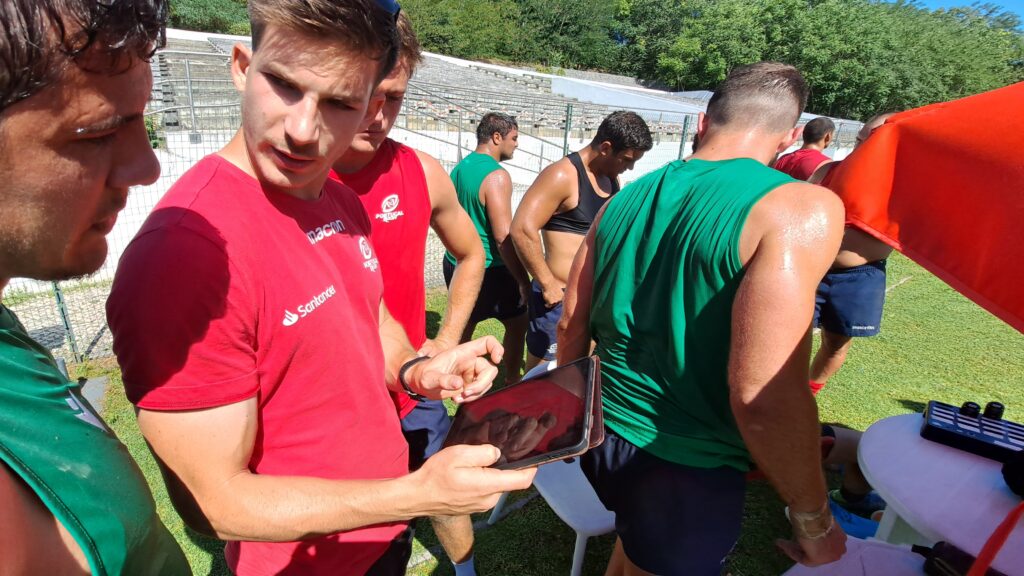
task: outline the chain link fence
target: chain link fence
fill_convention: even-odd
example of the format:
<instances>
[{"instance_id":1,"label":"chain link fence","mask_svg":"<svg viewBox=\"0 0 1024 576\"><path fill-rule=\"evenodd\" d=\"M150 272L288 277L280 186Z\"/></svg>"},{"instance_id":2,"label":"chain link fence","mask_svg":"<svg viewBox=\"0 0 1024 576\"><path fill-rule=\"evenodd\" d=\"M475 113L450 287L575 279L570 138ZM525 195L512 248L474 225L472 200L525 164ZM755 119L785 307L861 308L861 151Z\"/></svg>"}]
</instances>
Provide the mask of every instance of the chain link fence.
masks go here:
<instances>
[{"instance_id":1,"label":"chain link fence","mask_svg":"<svg viewBox=\"0 0 1024 576\"><path fill-rule=\"evenodd\" d=\"M162 169L158 182L133 189L115 228L108 237L109 255L100 271L86 278L54 283L14 279L4 293L4 303L18 315L33 337L69 363L112 355L112 342L105 318L105 305L119 257L161 197L180 176L202 158L221 149L235 134L241 119L239 95L230 77L229 53L231 42L175 40L153 60L153 92L144 120ZM558 97L537 77L517 77L490 70L454 66L429 58L409 87L404 106L390 137L436 157L448 171L476 147L475 128L480 117L489 110L516 115L520 128L519 150L505 165L514 182L513 209L540 171L569 152L580 149L592 140L601 121L614 108ZM650 124L656 145L621 178L623 185L668 162L690 155L697 122L696 115L667 110L635 109ZM444 247L432 231L428 239L424 278L428 289L443 286L441 267ZM845 121L838 124L836 159L848 154L861 124Z\"/></svg>"}]
</instances>

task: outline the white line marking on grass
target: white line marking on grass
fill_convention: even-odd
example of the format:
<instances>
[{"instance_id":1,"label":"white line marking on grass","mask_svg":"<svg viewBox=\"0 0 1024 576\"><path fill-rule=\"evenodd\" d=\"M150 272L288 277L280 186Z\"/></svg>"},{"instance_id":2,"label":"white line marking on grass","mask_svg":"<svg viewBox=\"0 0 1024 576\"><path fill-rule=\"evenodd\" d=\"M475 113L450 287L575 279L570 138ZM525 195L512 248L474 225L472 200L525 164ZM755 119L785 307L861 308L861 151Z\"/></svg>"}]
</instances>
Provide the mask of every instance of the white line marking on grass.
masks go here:
<instances>
[{"instance_id":1,"label":"white line marking on grass","mask_svg":"<svg viewBox=\"0 0 1024 576\"><path fill-rule=\"evenodd\" d=\"M887 294L896 288L906 283L911 280L912 276L908 276L903 278L896 283L886 289L886 294Z\"/></svg>"}]
</instances>

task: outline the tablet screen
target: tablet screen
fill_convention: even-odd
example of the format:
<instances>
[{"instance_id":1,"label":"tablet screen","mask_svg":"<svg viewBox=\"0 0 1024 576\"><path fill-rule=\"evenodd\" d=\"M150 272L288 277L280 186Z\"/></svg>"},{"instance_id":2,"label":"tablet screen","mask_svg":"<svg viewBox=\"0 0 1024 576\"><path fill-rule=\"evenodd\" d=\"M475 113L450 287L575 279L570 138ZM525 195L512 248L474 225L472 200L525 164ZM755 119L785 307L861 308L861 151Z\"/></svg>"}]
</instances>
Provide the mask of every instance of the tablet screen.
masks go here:
<instances>
[{"instance_id":1,"label":"tablet screen","mask_svg":"<svg viewBox=\"0 0 1024 576\"><path fill-rule=\"evenodd\" d=\"M512 468L532 465L583 451L587 448L593 390L593 359L585 358L486 395L475 401L460 406L445 441L445 446L460 444L491 444L501 449L502 455L495 467Z\"/></svg>"}]
</instances>

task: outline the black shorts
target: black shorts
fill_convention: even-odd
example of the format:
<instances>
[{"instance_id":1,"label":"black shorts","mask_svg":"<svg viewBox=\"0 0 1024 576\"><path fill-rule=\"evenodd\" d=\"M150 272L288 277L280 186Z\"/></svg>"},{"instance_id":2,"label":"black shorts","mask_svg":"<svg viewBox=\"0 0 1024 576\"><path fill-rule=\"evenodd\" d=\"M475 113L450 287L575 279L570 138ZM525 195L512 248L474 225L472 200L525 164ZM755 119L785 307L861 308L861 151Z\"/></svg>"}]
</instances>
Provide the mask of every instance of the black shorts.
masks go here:
<instances>
[{"instance_id":1,"label":"black shorts","mask_svg":"<svg viewBox=\"0 0 1024 576\"><path fill-rule=\"evenodd\" d=\"M535 279L531 286L531 293L529 305L529 323L526 335L526 346L529 353L533 356L547 361L554 360L557 352L557 327L562 315L563 306L561 302L550 308L546 304L543 297L543 290Z\"/></svg>"},{"instance_id":2,"label":"black shorts","mask_svg":"<svg viewBox=\"0 0 1024 576\"><path fill-rule=\"evenodd\" d=\"M385 553L366 571L365 576L400 576L406 574L407 567L412 551L412 542L415 530L410 526L392 541Z\"/></svg>"},{"instance_id":3,"label":"black shorts","mask_svg":"<svg viewBox=\"0 0 1024 576\"><path fill-rule=\"evenodd\" d=\"M655 574L680 574L700 576L719 576L726 558L740 535L745 495L745 473L730 467L707 469L695 468L666 461L644 451L607 429L605 442L581 456L581 467L605 507L616 514L616 532L630 561L642 569Z\"/></svg>"},{"instance_id":4,"label":"black shorts","mask_svg":"<svg viewBox=\"0 0 1024 576\"><path fill-rule=\"evenodd\" d=\"M409 471L416 471L422 466L426 459L439 451L451 426L451 419L443 402L439 400L424 400L417 402L417 406L400 421L404 437L409 445Z\"/></svg>"},{"instance_id":5,"label":"black shorts","mask_svg":"<svg viewBox=\"0 0 1024 576\"><path fill-rule=\"evenodd\" d=\"M486 269L478 297L469 319L469 323L474 324L487 319L493 318L500 321L516 317L526 313L527 308L526 303L520 301L520 294L517 282L505 266L494 266ZM456 267L446 257L443 261L443 272L446 284L449 288Z\"/></svg>"},{"instance_id":6,"label":"black shorts","mask_svg":"<svg viewBox=\"0 0 1024 576\"><path fill-rule=\"evenodd\" d=\"M886 281L886 260L877 261L845 269L832 270L822 279L817 290L813 324L831 333L852 337L872 336L879 333L885 297Z\"/></svg>"}]
</instances>

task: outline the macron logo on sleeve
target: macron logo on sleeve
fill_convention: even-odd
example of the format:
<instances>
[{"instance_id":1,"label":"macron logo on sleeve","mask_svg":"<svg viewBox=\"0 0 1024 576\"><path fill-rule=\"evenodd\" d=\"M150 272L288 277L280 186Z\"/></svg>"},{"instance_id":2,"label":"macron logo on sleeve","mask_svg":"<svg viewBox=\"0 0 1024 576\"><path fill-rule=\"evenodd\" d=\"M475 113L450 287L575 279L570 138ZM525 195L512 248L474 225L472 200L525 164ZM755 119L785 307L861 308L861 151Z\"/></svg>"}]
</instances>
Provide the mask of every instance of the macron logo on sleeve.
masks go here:
<instances>
[{"instance_id":1,"label":"macron logo on sleeve","mask_svg":"<svg viewBox=\"0 0 1024 576\"><path fill-rule=\"evenodd\" d=\"M334 285L331 285L321 293L315 296L309 301L297 307L297 313L286 309L282 323L285 327L293 326L303 318L311 314L337 293Z\"/></svg>"}]
</instances>

